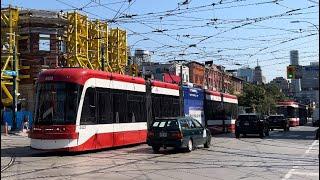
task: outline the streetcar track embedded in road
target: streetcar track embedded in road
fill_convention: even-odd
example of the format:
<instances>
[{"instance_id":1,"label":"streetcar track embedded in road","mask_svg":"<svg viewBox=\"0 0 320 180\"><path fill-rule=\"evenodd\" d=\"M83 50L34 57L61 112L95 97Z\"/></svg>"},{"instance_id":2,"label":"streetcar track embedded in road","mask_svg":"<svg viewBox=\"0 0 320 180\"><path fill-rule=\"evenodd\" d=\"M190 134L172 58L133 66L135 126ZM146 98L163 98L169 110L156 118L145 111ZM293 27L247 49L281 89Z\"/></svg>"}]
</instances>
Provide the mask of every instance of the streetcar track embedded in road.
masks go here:
<instances>
[{"instance_id":1,"label":"streetcar track embedded in road","mask_svg":"<svg viewBox=\"0 0 320 180\"><path fill-rule=\"evenodd\" d=\"M14 163L16 158L14 154L12 154L10 158L10 159L9 163L2 168L1 169L1 173L4 172L4 171L12 166L13 166Z\"/></svg>"}]
</instances>

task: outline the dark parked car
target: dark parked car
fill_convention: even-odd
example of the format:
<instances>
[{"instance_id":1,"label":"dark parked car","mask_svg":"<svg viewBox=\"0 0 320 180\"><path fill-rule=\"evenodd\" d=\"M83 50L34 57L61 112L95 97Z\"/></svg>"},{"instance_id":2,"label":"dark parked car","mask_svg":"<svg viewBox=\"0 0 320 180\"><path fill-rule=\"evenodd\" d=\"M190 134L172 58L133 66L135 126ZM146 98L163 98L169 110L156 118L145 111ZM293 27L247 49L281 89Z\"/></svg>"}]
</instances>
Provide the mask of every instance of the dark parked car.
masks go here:
<instances>
[{"instance_id":1,"label":"dark parked car","mask_svg":"<svg viewBox=\"0 0 320 180\"><path fill-rule=\"evenodd\" d=\"M289 131L289 127L290 128L288 119L287 119L282 115L270 115L268 118L269 127L271 130L278 129L283 129L285 131Z\"/></svg>"},{"instance_id":2,"label":"dark parked car","mask_svg":"<svg viewBox=\"0 0 320 180\"><path fill-rule=\"evenodd\" d=\"M260 134L258 135L262 138L269 135L269 127L268 123L264 117L258 114L241 114L243 115L239 115L236 121L236 125L235 134L236 138L239 138L242 133L245 137L248 134Z\"/></svg>"},{"instance_id":3,"label":"dark parked car","mask_svg":"<svg viewBox=\"0 0 320 180\"><path fill-rule=\"evenodd\" d=\"M152 147L154 152L159 152L160 147L165 147L186 148L189 152L193 150L196 146L200 145L204 145L205 149L209 147L211 142L211 135L209 130L205 128L196 120L190 117L179 117L175 118L166 118L156 119L152 124L148 131L147 140L147 144Z\"/></svg>"}]
</instances>

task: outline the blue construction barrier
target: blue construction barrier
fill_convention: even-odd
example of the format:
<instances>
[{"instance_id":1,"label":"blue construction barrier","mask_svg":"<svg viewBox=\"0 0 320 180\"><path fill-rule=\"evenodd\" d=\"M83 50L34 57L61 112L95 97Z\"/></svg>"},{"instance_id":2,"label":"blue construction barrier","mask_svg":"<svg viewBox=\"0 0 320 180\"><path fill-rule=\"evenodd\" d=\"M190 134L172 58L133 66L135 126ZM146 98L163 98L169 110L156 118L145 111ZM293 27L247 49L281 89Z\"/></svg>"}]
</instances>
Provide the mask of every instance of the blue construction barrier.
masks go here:
<instances>
[{"instance_id":1,"label":"blue construction barrier","mask_svg":"<svg viewBox=\"0 0 320 180\"><path fill-rule=\"evenodd\" d=\"M29 123L29 129L31 129L32 125L33 116L31 111L19 111L17 112L16 113L16 118L17 126L17 130L22 130L24 121L25 118L28 117ZM12 127L13 121L13 112L11 111L4 111L3 114L3 121L7 123L9 127Z\"/></svg>"}]
</instances>

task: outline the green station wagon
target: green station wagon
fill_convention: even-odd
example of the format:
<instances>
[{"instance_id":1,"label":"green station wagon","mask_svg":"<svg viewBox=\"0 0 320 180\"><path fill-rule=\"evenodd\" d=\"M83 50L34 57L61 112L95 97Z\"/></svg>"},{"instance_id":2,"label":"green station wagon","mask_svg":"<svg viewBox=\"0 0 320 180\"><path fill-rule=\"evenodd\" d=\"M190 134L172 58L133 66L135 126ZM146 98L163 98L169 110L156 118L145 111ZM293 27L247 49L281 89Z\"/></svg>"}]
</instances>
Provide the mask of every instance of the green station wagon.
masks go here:
<instances>
[{"instance_id":1,"label":"green station wagon","mask_svg":"<svg viewBox=\"0 0 320 180\"><path fill-rule=\"evenodd\" d=\"M181 148L186 148L189 152L193 150L196 146L202 145L206 148L209 148L211 141L211 135L209 130L205 128L196 120L190 117L178 117L176 118L166 118L156 119L152 124L148 131L147 143L150 147L151 145L154 152L159 152L160 147L173 147L178 149Z\"/></svg>"}]
</instances>

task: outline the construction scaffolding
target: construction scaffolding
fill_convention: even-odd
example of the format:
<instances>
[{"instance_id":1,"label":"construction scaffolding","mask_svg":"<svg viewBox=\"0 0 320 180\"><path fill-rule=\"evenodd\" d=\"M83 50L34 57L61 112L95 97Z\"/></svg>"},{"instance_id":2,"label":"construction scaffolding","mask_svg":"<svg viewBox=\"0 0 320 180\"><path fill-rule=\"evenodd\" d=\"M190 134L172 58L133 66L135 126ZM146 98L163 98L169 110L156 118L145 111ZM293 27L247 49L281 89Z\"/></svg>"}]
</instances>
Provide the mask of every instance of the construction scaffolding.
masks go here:
<instances>
[{"instance_id":1,"label":"construction scaffolding","mask_svg":"<svg viewBox=\"0 0 320 180\"><path fill-rule=\"evenodd\" d=\"M127 40L126 31L121 30L117 28L118 29L111 29L109 35L109 63L112 69L112 72L115 72L120 74L124 74L125 70L125 68L127 65L128 60L127 55Z\"/></svg>"},{"instance_id":2,"label":"construction scaffolding","mask_svg":"<svg viewBox=\"0 0 320 180\"><path fill-rule=\"evenodd\" d=\"M126 32L117 28L109 30L107 23L99 20L91 20L86 16L75 11L67 13L51 11L30 9L19 10L15 8L10 7L1 9L1 93L2 106L10 106L17 101L18 94L18 85L29 91L22 91L20 97L31 111L33 102L32 100L35 89L35 83L40 72L46 69L64 67L78 67L117 73L124 74L128 63L127 41ZM137 76L136 72L133 70L129 74ZM136 70L138 67L131 67ZM15 97L13 92L15 90Z\"/></svg>"},{"instance_id":3,"label":"construction scaffolding","mask_svg":"<svg viewBox=\"0 0 320 180\"><path fill-rule=\"evenodd\" d=\"M82 15L76 12L72 12L67 14L68 23L67 32L67 40L66 44L67 52L67 63L69 67L80 67L92 69L94 68L89 60L88 49L89 45L88 40L88 32L89 26L88 17L84 15Z\"/></svg>"},{"instance_id":4,"label":"construction scaffolding","mask_svg":"<svg viewBox=\"0 0 320 180\"><path fill-rule=\"evenodd\" d=\"M17 55L18 42L17 37L17 31L18 25L19 13L18 9L9 7L5 9L1 9L1 101L4 106L10 106L17 95L18 90L18 86L19 72L18 74L19 66L19 61ZM14 89L15 93L12 92ZM15 85L15 88L12 86Z\"/></svg>"},{"instance_id":5,"label":"construction scaffolding","mask_svg":"<svg viewBox=\"0 0 320 180\"><path fill-rule=\"evenodd\" d=\"M100 25L99 29L101 30L100 33L100 42L102 47L98 50L100 51L101 49L101 52L103 60L103 64L101 64L101 69L103 69L105 71L112 72L112 69L109 63L109 43L108 45L109 39L109 31L107 23L100 23Z\"/></svg>"},{"instance_id":6,"label":"construction scaffolding","mask_svg":"<svg viewBox=\"0 0 320 180\"><path fill-rule=\"evenodd\" d=\"M67 15L68 19L67 40L67 63L69 67L79 67L100 70L122 74L124 74L126 65L128 61L127 54L127 42L126 31L118 29L111 29L109 32L107 24L98 20L92 21L88 20L87 16L81 14L77 12L72 12Z\"/></svg>"},{"instance_id":7,"label":"construction scaffolding","mask_svg":"<svg viewBox=\"0 0 320 180\"><path fill-rule=\"evenodd\" d=\"M111 71L111 68L108 62L108 27L106 23L101 22L97 20L93 22L89 21L89 34L88 32L89 38L89 49L88 51L89 59L93 67L93 69L99 69L105 71Z\"/></svg>"}]
</instances>

